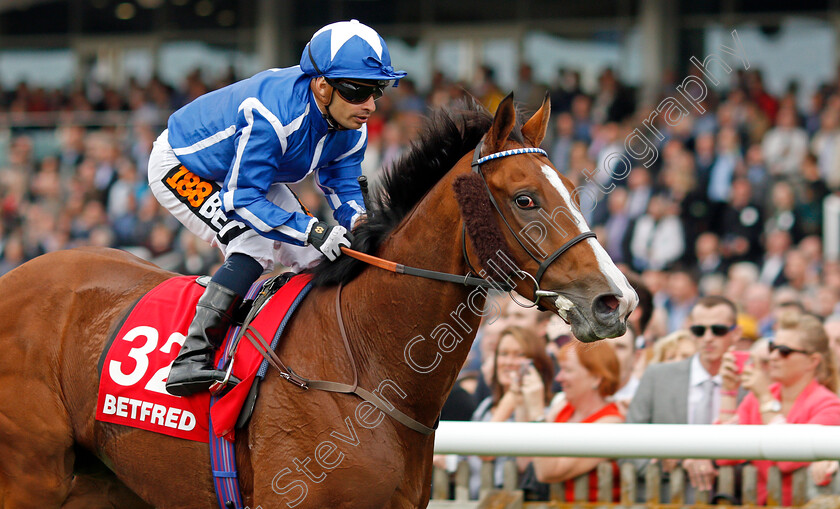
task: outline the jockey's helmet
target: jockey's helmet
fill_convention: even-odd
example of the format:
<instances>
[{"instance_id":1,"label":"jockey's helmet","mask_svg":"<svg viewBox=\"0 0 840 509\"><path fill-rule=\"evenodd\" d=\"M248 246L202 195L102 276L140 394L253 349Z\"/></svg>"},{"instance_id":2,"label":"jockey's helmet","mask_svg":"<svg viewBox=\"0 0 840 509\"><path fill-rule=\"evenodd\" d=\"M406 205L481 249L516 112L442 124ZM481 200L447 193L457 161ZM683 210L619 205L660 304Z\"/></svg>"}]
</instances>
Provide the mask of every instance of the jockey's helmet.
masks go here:
<instances>
[{"instance_id":1,"label":"jockey's helmet","mask_svg":"<svg viewBox=\"0 0 840 509\"><path fill-rule=\"evenodd\" d=\"M315 77L324 77L330 79L345 79L370 80L382 82L394 81L395 86L400 79L406 76L407 72L392 69L389 50L383 38L373 29L354 19L330 24L317 31L303 50L300 62L301 69L305 74Z\"/></svg>"}]
</instances>

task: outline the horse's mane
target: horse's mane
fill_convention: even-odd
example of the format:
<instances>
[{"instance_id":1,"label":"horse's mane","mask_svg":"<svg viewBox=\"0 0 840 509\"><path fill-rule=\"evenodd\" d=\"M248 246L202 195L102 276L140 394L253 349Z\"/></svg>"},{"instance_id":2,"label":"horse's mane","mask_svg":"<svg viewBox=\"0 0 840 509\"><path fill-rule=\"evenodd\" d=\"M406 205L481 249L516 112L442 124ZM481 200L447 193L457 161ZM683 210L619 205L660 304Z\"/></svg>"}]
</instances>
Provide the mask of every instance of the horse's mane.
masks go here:
<instances>
[{"instance_id":1,"label":"horse's mane","mask_svg":"<svg viewBox=\"0 0 840 509\"><path fill-rule=\"evenodd\" d=\"M425 195L465 154L474 149L493 123L493 117L483 106L472 98L458 103L453 107L434 110L424 119L418 138L412 141L410 148L390 169L386 169L380 184L371 190L370 203L372 218L354 229L352 249L367 253L374 253L389 234L420 201ZM352 280L367 265L345 255L334 262L325 261L310 270L313 275L313 284L317 286L333 285ZM509 137L522 143L521 132L518 125Z\"/></svg>"}]
</instances>

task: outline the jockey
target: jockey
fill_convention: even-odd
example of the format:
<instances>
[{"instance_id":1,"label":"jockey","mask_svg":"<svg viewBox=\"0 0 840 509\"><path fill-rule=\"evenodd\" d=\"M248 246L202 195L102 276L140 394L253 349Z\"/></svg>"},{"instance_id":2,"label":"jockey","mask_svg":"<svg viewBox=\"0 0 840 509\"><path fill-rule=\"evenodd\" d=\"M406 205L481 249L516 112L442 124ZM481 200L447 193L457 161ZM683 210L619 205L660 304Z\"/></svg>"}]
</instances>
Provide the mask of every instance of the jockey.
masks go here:
<instances>
[{"instance_id":1,"label":"jockey","mask_svg":"<svg viewBox=\"0 0 840 509\"><path fill-rule=\"evenodd\" d=\"M207 389L215 382L224 380L225 372L213 368L214 349L220 345L238 307L251 285L278 262L297 272L319 263L325 255L331 262L341 254L340 245L349 246L352 238L349 232L366 210L358 181L367 142L366 123L384 89L407 74L393 69L385 41L371 28L354 20L330 24L317 31L303 50L299 66L266 70L242 81L201 96L172 114L165 129L154 144L149 163L149 184L158 201L195 234L221 249L225 259L198 301L195 317L166 382L167 391L179 397ZM313 172L339 224L331 226L310 215L286 184L300 181Z\"/></svg>"}]
</instances>

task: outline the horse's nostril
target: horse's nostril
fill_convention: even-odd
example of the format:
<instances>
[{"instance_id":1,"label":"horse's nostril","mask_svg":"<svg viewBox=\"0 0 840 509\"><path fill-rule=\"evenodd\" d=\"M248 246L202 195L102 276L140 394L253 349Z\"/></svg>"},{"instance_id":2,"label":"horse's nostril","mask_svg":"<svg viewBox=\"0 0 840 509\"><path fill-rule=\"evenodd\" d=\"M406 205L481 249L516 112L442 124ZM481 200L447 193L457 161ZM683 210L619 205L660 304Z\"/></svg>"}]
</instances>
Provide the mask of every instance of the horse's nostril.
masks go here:
<instances>
[{"instance_id":1,"label":"horse's nostril","mask_svg":"<svg viewBox=\"0 0 840 509\"><path fill-rule=\"evenodd\" d=\"M594 312L599 315L608 315L613 313L619 308L619 299L614 295L610 294L600 296L595 299L593 307Z\"/></svg>"}]
</instances>

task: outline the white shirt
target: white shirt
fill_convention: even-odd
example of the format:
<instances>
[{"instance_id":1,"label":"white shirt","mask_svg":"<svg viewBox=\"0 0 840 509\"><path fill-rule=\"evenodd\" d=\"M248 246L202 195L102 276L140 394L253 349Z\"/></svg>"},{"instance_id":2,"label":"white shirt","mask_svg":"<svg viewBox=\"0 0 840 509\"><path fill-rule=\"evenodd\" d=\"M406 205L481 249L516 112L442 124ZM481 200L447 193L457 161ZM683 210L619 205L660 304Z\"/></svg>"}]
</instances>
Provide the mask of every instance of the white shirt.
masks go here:
<instances>
[{"instance_id":1,"label":"white shirt","mask_svg":"<svg viewBox=\"0 0 840 509\"><path fill-rule=\"evenodd\" d=\"M712 379L716 385L716 389L713 393L712 416L713 422L719 413L720 403L720 388L722 383L722 379L720 375L711 376L702 365L699 360L699 356L696 354L691 358L688 399L688 424L696 424L695 419L695 410L703 399L703 389L701 384L707 380Z\"/></svg>"}]
</instances>

